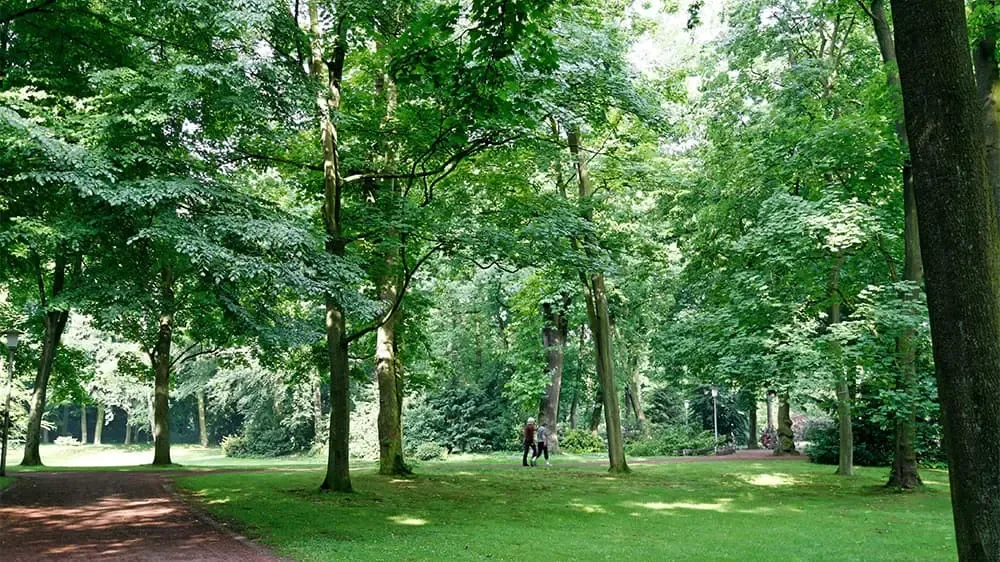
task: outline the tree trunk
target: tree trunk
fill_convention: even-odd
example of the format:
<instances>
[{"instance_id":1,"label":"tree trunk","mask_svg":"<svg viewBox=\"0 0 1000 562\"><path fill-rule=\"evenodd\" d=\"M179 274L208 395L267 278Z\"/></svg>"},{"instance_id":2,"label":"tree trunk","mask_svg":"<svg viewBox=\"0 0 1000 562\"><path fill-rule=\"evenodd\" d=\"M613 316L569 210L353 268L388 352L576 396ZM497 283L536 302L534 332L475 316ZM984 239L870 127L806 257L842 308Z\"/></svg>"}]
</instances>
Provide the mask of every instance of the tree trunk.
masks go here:
<instances>
[{"instance_id":1,"label":"tree trunk","mask_svg":"<svg viewBox=\"0 0 1000 562\"><path fill-rule=\"evenodd\" d=\"M170 454L169 404L170 358L174 317L174 276L171 266L165 266L161 272L161 308L157 341L155 346L153 419L154 454L153 465L172 465Z\"/></svg>"},{"instance_id":2,"label":"tree trunk","mask_svg":"<svg viewBox=\"0 0 1000 562\"><path fill-rule=\"evenodd\" d=\"M326 235L325 251L341 259L345 254L345 243L341 219L342 205L342 177L340 169L338 131L332 117L340 110L342 78L347 45L347 32L346 15L338 11L335 22L336 36L331 60L325 59L324 40L319 10L320 0L310 0L308 4L311 50L309 74L316 83L325 86L317 92L316 105L320 126L324 176L324 198L322 213ZM352 492L349 470L349 429L350 421L348 340L343 306L331 294L325 297L327 353L330 372L330 398L331 404L328 461L327 471L321 489L339 492Z\"/></svg>"},{"instance_id":3,"label":"tree trunk","mask_svg":"<svg viewBox=\"0 0 1000 562\"><path fill-rule=\"evenodd\" d=\"M982 37L975 41L972 53L975 72L978 96L981 104L982 120L984 130L988 176L993 194L996 212L1000 215L1000 70L996 56L997 42L995 23L991 21L986 24ZM984 4L991 10L995 10L995 0L976 0L973 4Z\"/></svg>"},{"instance_id":4,"label":"tree trunk","mask_svg":"<svg viewBox=\"0 0 1000 562\"><path fill-rule=\"evenodd\" d=\"M778 445L775 449L774 454L778 456L789 455L799 455L798 451L795 449L794 436L790 414L790 405L787 394L779 397L778 419L777 423Z\"/></svg>"},{"instance_id":5,"label":"tree trunk","mask_svg":"<svg viewBox=\"0 0 1000 562\"><path fill-rule=\"evenodd\" d=\"M610 471L616 473L629 472L624 453L624 444L611 345L611 326L603 273L581 271L580 275L584 290L587 305L588 319L594 341L596 371L599 383L603 391L603 408L607 434ZM587 168L587 158L581 151L581 142L579 130L574 128L567 133L569 149L575 160L576 171L579 187L579 202L587 209L593 194ZM588 210L584 210L583 215L587 221L592 222L592 213Z\"/></svg>"},{"instance_id":6,"label":"tree trunk","mask_svg":"<svg viewBox=\"0 0 1000 562\"><path fill-rule=\"evenodd\" d=\"M80 444L87 444L89 441L88 423L87 416L87 404L82 404L80 409L81 415L81 435Z\"/></svg>"},{"instance_id":7,"label":"tree trunk","mask_svg":"<svg viewBox=\"0 0 1000 562\"><path fill-rule=\"evenodd\" d=\"M576 422L577 418L578 398L579 393L578 389L574 389L570 407L569 420L570 429L576 429L577 424Z\"/></svg>"},{"instance_id":8,"label":"tree trunk","mask_svg":"<svg viewBox=\"0 0 1000 562\"><path fill-rule=\"evenodd\" d=\"M126 419L125 428L124 445L130 445L132 440L132 426L128 419Z\"/></svg>"},{"instance_id":9,"label":"tree trunk","mask_svg":"<svg viewBox=\"0 0 1000 562\"><path fill-rule=\"evenodd\" d=\"M558 409L560 397L564 364L564 353L568 335L568 321L565 312L570 303L569 295L563 294L561 305L555 309L551 302L542 303L543 324L542 333L542 341L546 356L546 368L549 380L540 404L540 416L542 424L547 424L549 439L549 450L554 453L558 453Z\"/></svg>"},{"instance_id":10,"label":"tree trunk","mask_svg":"<svg viewBox=\"0 0 1000 562\"><path fill-rule=\"evenodd\" d=\"M39 448L41 433L41 423L46 409L47 388L62 335L68 322L69 310L54 310L44 313L43 324L44 331L41 354L31 398L29 415L21 466L42 466ZM65 284L66 263L57 258L53 275L52 292L54 296L61 294Z\"/></svg>"},{"instance_id":11,"label":"tree trunk","mask_svg":"<svg viewBox=\"0 0 1000 562\"><path fill-rule=\"evenodd\" d=\"M767 429L774 429L776 426L775 416L774 401L776 394L773 390L769 390L766 395L767 401Z\"/></svg>"},{"instance_id":12,"label":"tree trunk","mask_svg":"<svg viewBox=\"0 0 1000 562\"><path fill-rule=\"evenodd\" d=\"M603 389L598 385L591 414L591 417L588 426L589 431L596 435L601 421L603 417Z\"/></svg>"},{"instance_id":13,"label":"tree trunk","mask_svg":"<svg viewBox=\"0 0 1000 562\"><path fill-rule=\"evenodd\" d=\"M208 445L207 423L205 394L203 390L198 390L196 393L198 411L199 433L199 442L202 447L207 447Z\"/></svg>"},{"instance_id":14,"label":"tree trunk","mask_svg":"<svg viewBox=\"0 0 1000 562\"><path fill-rule=\"evenodd\" d=\"M838 374L836 384L837 405L839 434L839 462L836 474L847 476L854 476L853 455L853 433L851 413L851 399L846 370L843 364L842 355L839 343L835 341L832 344L835 349L834 368ZM845 255L841 254L837 256L830 275L828 290L828 295L831 300L828 321L828 330L841 322L841 307L839 286L841 269L845 261Z\"/></svg>"},{"instance_id":15,"label":"tree trunk","mask_svg":"<svg viewBox=\"0 0 1000 562\"><path fill-rule=\"evenodd\" d=\"M379 475L407 475L413 471L404 463L403 449L402 414L403 383L401 375L401 363L398 357L396 329L399 322L399 310L377 329L376 342L375 369L379 392L378 432L380 449L379 466ZM395 298L396 288L393 284L391 289L387 289L383 296L384 301L392 303Z\"/></svg>"},{"instance_id":16,"label":"tree trunk","mask_svg":"<svg viewBox=\"0 0 1000 562\"><path fill-rule=\"evenodd\" d=\"M748 413L749 415L749 430L748 449L759 449L760 445L758 441L759 428L758 427L757 404L756 398L752 396Z\"/></svg>"},{"instance_id":17,"label":"tree trunk","mask_svg":"<svg viewBox=\"0 0 1000 562\"><path fill-rule=\"evenodd\" d=\"M909 143L905 126L895 47L883 0L871 0L870 13L881 55L887 74L887 85L897 102L894 117L894 129L905 159L902 172L904 215L904 279L913 282L917 287L908 298L918 298L923 276L923 268L920 254L916 204L913 192L912 173L909 155ZM920 486L921 482L917 467L914 441L916 421L916 355L913 343L914 334L911 329L898 336L896 343L900 366L899 387L903 389L906 397L902 412L896 413L894 458L888 486L908 489Z\"/></svg>"},{"instance_id":18,"label":"tree trunk","mask_svg":"<svg viewBox=\"0 0 1000 562\"><path fill-rule=\"evenodd\" d=\"M1000 560L1000 400L1000 286L1000 232L988 170L981 110L970 65L964 2L960 0L892 0L897 48L913 167L914 189L919 215L921 251L926 273L926 287L939 397L942 410L958 552L961 561Z\"/></svg>"},{"instance_id":19,"label":"tree trunk","mask_svg":"<svg viewBox=\"0 0 1000 562\"><path fill-rule=\"evenodd\" d=\"M102 403L98 403L95 424L93 445L101 445L102 443L103 428L105 421L105 405Z\"/></svg>"},{"instance_id":20,"label":"tree trunk","mask_svg":"<svg viewBox=\"0 0 1000 562\"><path fill-rule=\"evenodd\" d=\"M60 406L61 416L59 427L59 431L60 435L72 436L72 432L69 426L69 418L70 410L68 404L64 404Z\"/></svg>"}]
</instances>

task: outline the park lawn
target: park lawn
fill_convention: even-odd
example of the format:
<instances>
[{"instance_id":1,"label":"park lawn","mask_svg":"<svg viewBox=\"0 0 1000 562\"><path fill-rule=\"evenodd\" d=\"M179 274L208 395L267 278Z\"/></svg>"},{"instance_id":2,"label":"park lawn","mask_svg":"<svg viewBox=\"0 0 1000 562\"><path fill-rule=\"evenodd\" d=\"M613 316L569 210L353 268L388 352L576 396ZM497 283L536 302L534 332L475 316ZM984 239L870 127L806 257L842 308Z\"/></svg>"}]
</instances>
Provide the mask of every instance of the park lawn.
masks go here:
<instances>
[{"instance_id":1,"label":"park lawn","mask_svg":"<svg viewBox=\"0 0 1000 562\"><path fill-rule=\"evenodd\" d=\"M530 469L483 466L479 468L437 466L411 479L381 477L368 471L351 475L357 493L346 495L319 492L322 471L202 474L176 477L177 488L208 512L274 548L278 553L300 560L525 560L529 559L618 560L760 560L778 558L789 560L957 560L945 472L924 471L928 489L917 493L892 493L881 489L887 469L859 468L855 478L833 476L832 467L793 461L637 465L630 476L611 476L600 467Z\"/></svg>"},{"instance_id":2,"label":"park lawn","mask_svg":"<svg viewBox=\"0 0 1000 562\"><path fill-rule=\"evenodd\" d=\"M0 477L0 490L2 490L8 486L13 482L14 478L10 477Z\"/></svg>"},{"instance_id":3,"label":"park lawn","mask_svg":"<svg viewBox=\"0 0 1000 562\"><path fill-rule=\"evenodd\" d=\"M45 465L41 467L21 467L16 464L9 464L10 472L29 471L43 471L67 469L87 469L102 470L116 468L161 470L165 468L151 466L153 455L152 445L145 444L133 445L67 445L41 444L40 455ZM224 456L220 447L203 447L196 445L173 445L171 449L171 458L178 468L264 468L277 467L292 468L325 466L326 456L297 455L275 458L233 458ZM22 456L21 449L15 448L10 453L8 459L18 463Z\"/></svg>"}]
</instances>

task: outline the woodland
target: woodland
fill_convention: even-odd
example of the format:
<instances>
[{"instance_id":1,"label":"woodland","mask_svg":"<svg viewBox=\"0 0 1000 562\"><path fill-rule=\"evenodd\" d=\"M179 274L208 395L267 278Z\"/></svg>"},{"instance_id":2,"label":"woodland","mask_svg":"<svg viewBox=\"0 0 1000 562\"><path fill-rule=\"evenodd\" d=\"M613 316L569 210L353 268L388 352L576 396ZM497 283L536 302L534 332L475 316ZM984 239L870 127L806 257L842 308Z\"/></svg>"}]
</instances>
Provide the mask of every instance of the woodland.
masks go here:
<instances>
[{"instance_id":1,"label":"woodland","mask_svg":"<svg viewBox=\"0 0 1000 562\"><path fill-rule=\"evenodd\" d=\"M21 330L11 381L4 375L10 430L22 466L42 466L44 443L152 443L152 465L172 465L171 444L219 445L228 457L317 456L326 470L314 486L337 493L353 492L351 464L375 459L379 476L407 476L419 462L460 454L520 450L522 425L529 415L549 425L553 453L605 453L611 474L629 473L628 459L761 448L762 435L777 455L806 455L847 479L861 466L884 467L879 477L888 489L920 495L923 470L948 468L958 553L961 560L998 560L1000 545L1000 73L997 43L1000 17L995 0L245 0L0 0L0 328Z\"/></svg>"}]
</instances>

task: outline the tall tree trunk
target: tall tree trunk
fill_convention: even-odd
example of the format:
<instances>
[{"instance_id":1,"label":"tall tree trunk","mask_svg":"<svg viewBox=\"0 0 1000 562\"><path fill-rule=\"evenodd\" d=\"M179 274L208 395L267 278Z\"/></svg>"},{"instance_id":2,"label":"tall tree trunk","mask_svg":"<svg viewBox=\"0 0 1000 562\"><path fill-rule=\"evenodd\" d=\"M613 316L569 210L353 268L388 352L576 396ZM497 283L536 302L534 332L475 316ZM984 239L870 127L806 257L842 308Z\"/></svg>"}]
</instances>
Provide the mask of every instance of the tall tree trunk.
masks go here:
<instances>
[{"instance_id":1,"label":"tall tree trunk","mask_svg":"<svg viewBox=\"0 0 1000 562\"><path fill-rule=\"evenodd\" d=\"M208 447L207 419L206 412L206 400L204 390L197 390L196 395L198 412L199 434L199 442L202 447Z\"/></svg>"},{"instance_id":2,"label":"tall tree trunk","mask_svg":"<svg viewBox=\"0 0 1000 562\"><path fill-rule=\"evenodd\" d=\"M403 381L401 374L401 364L398 355L396 330L399 318L398 310L377 330L376 343L375 368L379 391L378 427L380 450L379 473L385 475L406 475L412 472L404 462L403 447L402 418ZM387 303L395 299L396 290L394 286L392 290L383 295Z\"/></svg>"},{"instance_id":3,"label":"tall tree trunk","mask_svg":"<svg viewBox=\"0 0 1000 562\"><path fill-rule=\"evenodd\" d=\"M323 407L322 392L322 381L317 377L313 390L313 408L314 428L316 443L319 443L319 438L325 420Z\"/></svg>"},{"instance_id":4,"label":"tall tree trunk","mask_svg":"<svg viewBox=\"0 0 1000 562\"><path fill-rule=\"evenodd\" d=\"M911 143L915 195L919 214L921 251L926 273L926 285L939 398L941 403L958 552L961 561L1000 560L1000 402L995 398L1000 395L1000 230L988 171L981 111L969 58L965 3L961 0L893 0L892 5L908 136Z\"/></svg>"},{"instance_id":5,"label":"tall tree trunk","mask_svg":"<svg viewBox=\"0 0 1000 562\"><path fill-rule=\"evenodd\" d=\"M759 430L758 425L757 405L756 396L752 395L750 400L750 404L748 413L749 417L749 430L748 449L759 449L760 445L758 439Z\"/></svg>"},{"instance_id":6,"label":"tall tree trunk","mask_svg":"<svg viewBox=\"0 0 1000 562\"><path fill-rule=\"evenodd\" d=\"M105 421L105 406L102 402L97 404L93 445L101 445L102 443L103 428Z\"/></svg>"},{"instance_id":7,"label":"tall tree trunk","mask_svg":"<svg viewBox=\"0 0 1000 562\"><path fill-rule=\"evenodd\" d=\"M323 45L324 40L319 11L319 0L310 0L308 4L309 20L309 31L311 38L310 76L316 83L325 86L317 94L316 101L321 133L324 175L324 200L322 212L327 237L325 247L328 254L341 258L345 255L345 243L341 219L343 186L340 168L338 131L332 117L340 108L342 79L347 38L346 14L338 12L336 16L336 36L331 60L325 60ZM328 461L327 471L321 489L343 492L352 492L349 470L349 428L350 422L348 341L346 330L346 320L342 304L330 294L325 297L327 351L330 374L330 390L331 404Z\"/></svg>"},{"instance_id":8,"label":"tall tree trunk","mask_svg":"<svg viewBox=\"0 0 1000 562\"><path fill-rule=\"evenodd\" d=\"M774 429L776 425L774 402L776 395L775 391L771 390L768 390L766 395L767 401L767 429Z\"/></svg>"},{"instance_id":9,"label":"tall tree trunk","mask_svg":"<svg viewBox=\"0 0 1000 562\"><path fill-rule=\"evenodd\" d=\"M568 334L568 322L565 309L569 306L570 300L568 295L562 294L562 304L554 308L551 302L543 302L542 307L543 322L542 335L542 341L546 356L546 368L549 380L540 404L540 417L543 423L547 424L549 437L549 447L552 453L558 452L558 409L560 397L564 364L564 355Z\"/></svg>"},{"instance_id":10,"label":"tall tree trunk","mask_svg":"<svg viewBox=\"0 0 1000 562\"><path fill-rule=\"evenodd\" d=\"M869 11L887 76L887 85L891 93L897 100L894 116L894 129L905 158L902 173L904 216L904 279L913 282L917 288L906 298L918 298L923 276L923 268L920 253L916 202L913 194L912 171L909 154L909 143L906 131L894 42L883 0L872 0ZM915 335L912 330L908 330L897 338L896 344L900 367L899 387L904 390L905 402L901 412L896 413L894 457L892 468L887 486L910 489L921 485L916 460L915 444L916 414L916 354L913 342Z\"/></svg>"},{"instance_id":11,"label":"tall tree trunk","mask_svg":"<svg viewBox=\"0 0 1000 562\"><path fill-rule=\"evenodd\" d=\"M31 398L29 415L21 466L42 466L39 448L41 433L41 423L46 409L47 388L62 335L68 322L69 310L50 310L43 315L43 325L44 331L41 356L38 366ZM53 296L60 295L65 285L66 265L64 260L56 259L53 276L52 291ZM42 299L45 300L44 283L39 270L39 281Z\"/></svg>"},{"instance_id":12,"label":"tall tree trunk","mask_svg":"<svg viewBox=\"0 0 1000 562\"><path fill-rule=\"evenodd\" d=\"M601 421L603 417L603 389L599 384L595 396L588 427L589 431L596 434Z\"/></svg>"},{"instance_id":13,"label":"tall tree trunk","mask_svg":"<svg viewBox=\"0 0 1000 562\"><path fill-rule=\"evenodd\" d=\"M846 371L843 364L839 343L834 343L836 357L833 366L837 373L836 390L839 433L839 460L836 474L847 476L854 476L853 455L853 433L851 413L851 399ZM837 256L830 275L828 290L828 295L831 301L828 320L828 330L841 322L841 306L839 290L840 272L845 260L845 255L841 254Z\"/></svg>"},{"instance_id":14,"label":"tall tree trunk","mask_svg":"<svg viewBox=\"0 0 1000 562\"><path fill-rule=\"evenodd\" d=\"M579 393L578 389L574 389L571 401L569 417L569 421L570 429L576 429L577 423L576 424L577 417L578 399Z\"/></svg>"},{"instance_id":15,"label":"tall tree trunk","mask_svg":"<svg viewBox=\"0 0 1000 562\"><path fill-rule=\"evenodd\" d=\"M607 435L610 472L630 472L625 459L620 411L613 362L611 339L611 327L604 276L602 272L589 272L581 271L580 275L587 304L588 318L594 342L596 371L599 383L603 390L603 406ZM584 209L589 208L593 192L587 168L587 158L581 151L581 140L579 130L574 128L566 132L569 149L575 160L576 171L579 187L579 200ZM585 209L583 213L585 219L592 222L592 212Z\"/></svg>"},{"instance_id":16,"label":"tall tree trunk","mask_svg":"<svg viewBox=\"0 0 1000 562\"><path fill-rule=\"evenodd\" d=\"M795 449L794 436L790 414L790 405L787 393L779 396L779 401L777 425L778 444L775 450L774 454L778 456L789 455L799 455L798 451Z\"/></svg>"},{"instance_id":17,"label":"tall tree trunk","mask_svg":"<svg viewBox=\"0 0 1000 562\"><path fill-rule=\"evenodd\" d=\"M132 426L130 420L126 419L125 428L124 445L130 445L132 440Z\"/></svg>"},{"instance_id":18,"label":"tall tree trunk","mask_svg":"<svg viewBox=\"0 0 1000 562\"><path fill-rule=\"evenodd\" d=\"M82 404L80 408L81 416L81 435L80 444L87 444L89 441L88 423L87 416L87 404Z\"/></svg>"},{"instance_id":19,"label":"tall tree trunk","mask_svg":"<svg viewBox=\"0 0 1000 562\"><path fill-rule=\"evenodd\" d=\"M170 454L169 399L170 367L170 358L174 317L174 274L171 266L165 266L161 271L161 309L159 320L158 336L154 353L155 357L154 368L155 381L154 386L153 417L154 457L152 465L172 465Z\"/></svg>"},{"instance_id":20,"label":"tall tree trunk","mask_svg":"<svg viewBox=\"0 0 1000 562\"><path fill-rule=\"evenodd\" d=\"M64 404L60 406L61 417L60 415L59 434L62 435L71 436L73 433L69 426L69 420L70 408L68 404Z\"/></svg>"}]
</instances>

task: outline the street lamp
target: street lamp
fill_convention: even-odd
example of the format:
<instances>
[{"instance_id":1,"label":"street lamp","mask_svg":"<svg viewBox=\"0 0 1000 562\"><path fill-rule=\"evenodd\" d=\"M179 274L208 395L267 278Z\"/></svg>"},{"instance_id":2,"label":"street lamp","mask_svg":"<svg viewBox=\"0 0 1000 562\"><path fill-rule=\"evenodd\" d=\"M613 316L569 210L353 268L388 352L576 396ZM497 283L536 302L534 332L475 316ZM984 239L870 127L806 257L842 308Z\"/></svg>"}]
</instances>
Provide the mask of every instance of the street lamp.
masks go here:
<instances>
[{"instance_id":1,"label":"street lamp","mask_svg":"<svg viewBox=\"0 0 1000 562\"><path fill-rule=\"evenodd\" d=\"M711 392L713 400L713 422L715 441L715 445L716 451L718 448L718 441L719 437L718 433L717 412L717 406L718 386L712 384L711 388Z\"/></svg>"},{"instance_id":2,"label":"street lamp","mask_svg":"<svg viewBox=\"0 0 1000 562\"><path fill-rule=\"evenodd\" d=\"M8 358L9 374L7 383L3 422L2 445L2 449L0 449L0 476L6 476L6 461L10 420L9 410L10 408L10 397L14 374L14 352L19 342L20 332L14 328L5 332L6 343L8 350Z\"/></svg>"},{"instance_id":3,"label":"street lamp","mask_svg":"<svg viewBox=\"0 0 1000 562\"><path fill-rule=\"evenodd\" d=\"M684 403L684 411L685 425L688 425L689 421L689 416L690 400L684 400L683 405Z\"/></svg>"}]
</instances>

